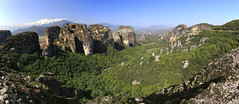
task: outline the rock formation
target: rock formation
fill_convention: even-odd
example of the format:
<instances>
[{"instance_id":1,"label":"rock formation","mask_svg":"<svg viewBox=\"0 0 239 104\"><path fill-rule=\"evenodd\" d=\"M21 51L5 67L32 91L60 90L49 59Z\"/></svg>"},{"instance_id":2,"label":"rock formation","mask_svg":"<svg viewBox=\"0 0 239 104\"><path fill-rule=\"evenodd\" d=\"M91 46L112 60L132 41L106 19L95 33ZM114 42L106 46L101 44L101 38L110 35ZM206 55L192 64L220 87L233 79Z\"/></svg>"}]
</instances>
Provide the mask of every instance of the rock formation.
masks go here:
<instances>
[{"instance_id":1,"label":"rock formation","mask_svg":"<svg viewBox=\"0 0 239 104\"><path fill-rule=\"evenodd\" d=\"M166 33L164 33L164 37L171 41L172 42L173 42L180 37L184 35L188 35L188 36L192 35L196 35L202 30L211 30L213 27L214 26L206 23L200 23L202 24L197 24L192 26L188 28L187 25L183 24L179 25L178 26L174 28L170 31Z\"/></svg>"},{"instance_id":2,"label":"rock formation","mask_svg":"<svg viewBox=\"0 0 239 104\"><path fill-rule=\"evenodd\" d=\"M12 36L11 32L8 30L0 30L0 44L4 42L7 38Z\"/></svg>"},{"instance_id":3,"label":"rock formation","mask_svg":"<svg viewBox=\"0 0 239 104\"><path fill-rule=\"evenodd\" d=\"M42 56L52 57L56 52L57 54L57 46L56 46L52 44L47 46L46 46L42 52Z\"/></svg>"},{"instance_id":4,"label":"rock formation","mask_svg":"<svg viewBox=\"0 0 239 104\"><path fill-rule=\"evenodd\" d=\"M97 24L93 24L95 25L91 25L90 24L89 29L91 33L92 38L93 36L94 42L94 52L96 53L101 52L105 52L107 51L107 47L111 46L114 47L114 42L113 37L111 33L111 31L108 26L99 25Z\"/></svg>"},{"instance_id":5,"label":"rock formation","mask_svg":"<svg viewBox=\"0 0 239 104\"><path fill-rule=\"evenodd\" d=\"M85 53L85 55L92 54L93 54L93 52L94 42L90 32L87 28L86 25L76 24L77 23L73 23L63 27L60 32L59 38L54 42L55 45L59 47L59 49L63 50L64 51L69 51L75 53Z\"/></svg>"},{"instance_id":6,"label":"rock formation","mask_svg":"<svg viewBox=\"0 0 239 104\"><path fill-rule=\"evenodd\" d=\"M179 25L172 30L170 34L170 35L174 36L178 36L182 35L186 33L188 29L187 25L183 24Z\"/></svg>"},{"instance_id":7,"label":"rock formation","mask_svg":"<svg viewBox=\"0 0 239 104\"><path fill-rule=\"evenodd\" d=\"M47 57L53 56L56 52L57 48L58 49L65 51L69 51L75 53L85 53L85 55L96 53L106 52L107 51L107 47L111 46L117 49L122 50L124 46L124 44L130 47L131 46L135 46L136 44L136 38L135 33L132 27L126 26L120 26L118 30L114 35L114 37L111 33L111 30L106 26L96 24L92 25L90 25L88 29L86 25L73 23L67 25L61 29L57 26L51 27L46 29L46 35L47 47L43 50L42 55L45 56L49 56Z\"/></svg>"},{"instance_id":8,"label":"rock formation","mask_svg":"<svg viewBox=\"0 0 239 104\"><path fill-rule=\"evenodd\" d=\"M146 41L146 37L145 34L142 34L137 40L137 42L142 42Z\"/></svg>"},{"instance_id":9,"label":"rock formation","mask_svg":"<svg viewBox=\"0 0 239 104\"><path fill-rule=\"evenodd\" d=\"M55 78L53 73L48 72L48 73L41 74L38 79L39 82L44 84L45 85L53 89L58 92L60 92L60 86L58 86L57 81Z\"/></svg>"},{"instance_id":10,"label":"rock formation","mask_svg":"<svg viewBox=\"0 0 239 104\"><path fill-rule=\"evenodd\" d=\"M52 56L55 54L57 50L57 46L56 46L53 44L55 40L59 38L59 36L61 28L58 26L55 26L47 28L45 32L46 38L46 45L47 45L43 51L42 50L42 55L45 56L51 57Z\"/></svg>"},{"instance_id":11,"label":"rock formation","mask_svg":"<svg viewBox=\"0 0 239 104\"><path fill-rule=\"evenodd\" d=\"M123 44L128 45L126 46L131 47L136 46L136 36L134 31L132 27L128 26L120 26L117 31L117 32L113 34L113 36L115 43L115 48L119 48L118 49L123 47Z\"/></svg>"},{"instance_id":12,"label":"rock formation","mask_svg":"<svg viewBox=\"0 0 239 104\"><path fill-rule=\"evenodd\" d=\"M57 40L55 39L59 38L59 36L61 28L58 26L54 26L50 27L45 30L46 40L46 45L48 45L53 44L54 40Z\"/></svg>"},{"instance_id":13,"label":"rock formation","mask_svg":"<svg viewBox=\"0 0 239 104\"><path fill-rule=\"evenodd\" d=\"M211 30L213 27L214 26L209 24L203 23L199 24L197 24L190 27L189 28L187 32L188 35L197 35L200 31L201 30Z\"/></svg>"},{"instance_id":14,"label":"rock formation","mask_svg":"<svg viewBox=\"0 0 239 104\"><path fill-rule=\"evenodd\" d=\"M24 33L20 33L6 39L4 43L1 44L1 47L6 50L11 52L18 53L30 53L28 54L33 53L39 51L40 51L40 47L39 42L38 34L34 32L22 32Z\"/></svg>"}]
</instances>

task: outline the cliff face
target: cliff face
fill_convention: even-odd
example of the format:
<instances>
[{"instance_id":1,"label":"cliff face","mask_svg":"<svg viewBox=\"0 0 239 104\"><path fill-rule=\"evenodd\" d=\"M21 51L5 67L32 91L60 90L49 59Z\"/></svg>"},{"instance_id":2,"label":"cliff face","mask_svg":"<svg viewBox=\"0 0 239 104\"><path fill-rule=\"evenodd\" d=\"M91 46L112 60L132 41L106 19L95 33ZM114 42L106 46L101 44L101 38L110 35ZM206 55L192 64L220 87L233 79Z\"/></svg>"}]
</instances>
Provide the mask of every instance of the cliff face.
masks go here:
<instances>
[{"instance_id":1,"label":"cliff face","mask_svg":"<svg viewBox=\"0 0 239 104\"><path fill-rule=\"evenodd\" d=\"M61 28L58 26L52 26L54 27L49 27L45 30L46 40L46 45L48 45L53 44L54 40L58 38L59 38L59 36Z\"/></svg>"},{"instance_id":2,"label":"cliff face","mask_svg":"<svg viewBox=\"0 0 239 104\"><path fill-rule=\"evenodd\" d=\"M7 38L12 36L11 32L8 30L0 30L0 44L4 42Z\"/></svg>"},{"instance_id":3,"label":"cliff face","mask_svg":"<svg viewBox=\"0 0 239 104\"><path fill-rule=\"evenodd\" d=\"M214 26L206 23L200 23L202 24L197 24L192 26L188 28L187 25L183 24L179 25L171 30L172 31L167 32L163 34L164 38L170 40L172 42L173 42L180 37L184 35L188 36L193 35L197 35L200 31L205 30L211 30L213 27Z\"/></svg>"},{"instance_id":4,"label":"cliff face","mask_svg":"<svg viewBox=\"0 0 239 104\"><path fill-rule=\"evenodd\" d=\"M57 45L56 47L53 43L57 38L58 40L61 28L58 26L55 26L47 28L45 32L46 38L46 45L47 45L42 52L42 55L45 56L51 57L52 56L57 52Z\"/></svg>"},{"instance_id":5,"label":"cliff face","mask_svg":"<svg viewBox=\"0 0 239 104\"><path fill-rule=\"evenodd\" d=\"M120 50L124 48L124 44L128 46L128 47L132 47L136 45L136 38L135 33L132 27L126 26L120 26L114 36L111 34L111 30L106 26L96 24L94 25L90 25L88 29L86 25L73 23L60 28L59 26L55 26L47 28L45 32L46 38L46 45L47 45L43 51L42 50L42 55L50 57L54 55L57 51L57 49L59 49L65 51L69 51L75 53L83 53L86 55L93 54L93 52L96 53L106 52L107 51L107 47L111 46L115 48ZM24 33L17 34L17 35L6 40L6 42L1 46L5 49L12 52L21 53L33 53L40 50L38 35L37 33L33 32L22 32ZM1 35L1 40L5 40L5 38L10 36L10 31L5 31L1 33L7 35Z\"/></svg>"},{"instance_id":6,"label":"cliff face","mask_svg":"<svg viewBox=\"0 0 239 104\"><path fill-rule=\"evenodd\" d=\"M94 40L94 52L96 53L101 52L105 52L107 51L107 47L111 46L114 47L114 42L113 37L111 33L111 31L108 26L99 25L97 24L93 24L95 25L91 25L90 24L89 29Z\"/></svg>"},{"instance_id":7,"label":"cliff face","mask_svg":"<svg viewBox=\"0 0 239 104\"><path fill-rule=\"evenodd\" d=\"M22 32L24 33L20 33L6 39L5 42L1 44L1 47L6 50L11 52L18 53L33 53L39 51L40 51L40 47L39 42L38 34L34 32Z\"/></svg>"},{"instance_id":8,"label":"cliff face","mask_svg":"<svg viewBox=\"0 0 239 104\"><path fill-rule=\"evenodd\" d=\"M66 26L61 29L59 37L54 43L57 47L58 45L60 49L64 51L70 51L74 53L79 53L77 52L84 53L86 54L84 55L93 54L93 50L94 42L89 30L87 29L86 25L82 25L74 23Z\"/></svg>"},{"instance_id":9,"label":"cliff face","mask_svg":"<svg viewBox=\"0 0 239 104\"><path fill-rule=\"evenodd\" d=\"M64 27L60 30L60 34L59 36L54 43L54 45L58 46L58 48L64 51L69 51L75 53L85 53L85 55L96 53L106 52L107 51L107 47L111 46L116 48L123 47L123 43L124 44L128 46L135 46L136 44L136 38L135 33L132 27L126 26L120 26L117 32L118 33L114 33L114 37L111 33L111 30L106 26L96 24L92 25L90 25L88 29L85 25L73 23L68 25ZM51 32L54 33L56 32Z\"/></svg>"},{"instance_id":10,"label":"cliff face","mask_svg":"<svg viewBox=\"0 0 239 104\"><path fill-rule=\"evenodd\" d=\"M120 26L117 31L117 32L113 34L113 36L115 43L116 48L120 48L123 47L123 44L127 45L128 47L132 47L136 46L137 42L136 44L136 37L135 32L132 27L128 26Z\"/></svg>"}]
</instances>

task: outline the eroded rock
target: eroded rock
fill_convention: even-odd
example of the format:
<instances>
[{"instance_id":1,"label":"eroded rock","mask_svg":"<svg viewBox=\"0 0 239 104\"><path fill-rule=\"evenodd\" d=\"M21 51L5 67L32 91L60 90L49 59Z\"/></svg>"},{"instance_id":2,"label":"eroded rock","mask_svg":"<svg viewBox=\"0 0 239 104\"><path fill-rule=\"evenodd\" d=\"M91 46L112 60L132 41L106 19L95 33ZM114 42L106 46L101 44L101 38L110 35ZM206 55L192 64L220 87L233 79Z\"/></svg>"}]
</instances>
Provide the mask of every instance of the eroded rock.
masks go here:
<instances>
[{"instance_id":1,"label":"eroded rock","mask_svg":"<svg viewBox=\"0 0 239 104\"><path fill-rule=\"evenodd\" d=\"M99 25L97 24L93 24L95 25L91 25L90 24L89 29L94 40L94 52L98 53L101 52L105 52L107 51L107 47L111 46L114 47L114 43L113 34L112 36L111 31L108 26Z\"/></svg>"},{"instance_id":2,"label":"eroded rock","mask_svg":"<svg viewBox=\"0 0 239 104\"><path fill-rule=\"evenodd\" d=\"M189 64L189 63L190 62L186 61L181 62L184 64L183 67L183 68L187 68Z\"/></svg>"},{"instance_id":3,"label":"eroded rock","mask_svg":"<svg viewBox=\"0 0 239 104\"><path fill-rule=\"evenodd\" d=\"M53 27L48 27L45 31L46 41L46 45L50 45L53 44L54 41L59 38L59 36L61 28L58 26L51 26Z\"/></svg>"},{"instance_id":4,"label":"eroded rock","mask_svg":"<svg viewBox=\"0 0 239 104\"><path fill-rule=\"evenodd\" d=\"M47 28L45 32L46 38L46 45L47 45L42 52L43 57L44 56L51 57L55 54L56 54L57 50L58 47L54 45L54 41L59 38L59 36L61 28L58 26L55 26Z\"/></svg>"},{"instance_id":5,"label":"eroded rock","mask_svg":"<svg viewBox=\"0 0 239 104\"><path fill-rule=\"evenodd\" d=\"M63 50L64 51L69 51L75 53L85 53L85 55L92 54L93 54L94 43L93 38L91 35L90 31L87 29L86 25L79 24L73 23L63 27L60 32L59 39L54 42L55 45L59 47L59 49Z\"/></svg>"},{"instance_id":6,"label":"eroded rock","mask_svg":"<svg viewBox=\"0 0 239 104\"><path fill-rule=\"evenodd\" d=\"M53 73L48 72L48 73L41 74L38 79L39 81L40 82L53 89L58 92L60 91L60 87L58 86L57 81L55 78Z\"/></svg>"},{"instance_id":7,"label":"eroded rock","mask_svg":"<svg viewBox=\"0 0 239 104\"><path fill-rule=\"evenodd\" d=\"M44 50L42 52L42 56L52 57L56 52L57 54L57 46L56 46L52 44L47 46L46 46Z\"/></svg>"},{"instance_id":8,"label":"eroded rock","mask_svg":"<svg viewBox=\"0 0 239 104\"><path fill-rule=\"evenodd\" d=\"M132 47L136 46L136 37L135 32L132 27L128 26L120 26L117 31L117 32L113 34L113 37L115 42L115 46L116 48L120 48L123 47L123 44L127 45L128 47Z\"/></svg>"},{"instance_id":9,"label":"eroded rock","mask_svg":"<svg viewBox=\"0 0 239 104\"><path fill-rule=\"evenodd\" d=\"M40 51L40 47L39 42L38 34L34 32L22 32L24 33L20 33L6 39L1 45L2 48L8 51L10 51L16 53L29 53L27 54L33 53L39 51Z\"/></svg>"}]
</instances>

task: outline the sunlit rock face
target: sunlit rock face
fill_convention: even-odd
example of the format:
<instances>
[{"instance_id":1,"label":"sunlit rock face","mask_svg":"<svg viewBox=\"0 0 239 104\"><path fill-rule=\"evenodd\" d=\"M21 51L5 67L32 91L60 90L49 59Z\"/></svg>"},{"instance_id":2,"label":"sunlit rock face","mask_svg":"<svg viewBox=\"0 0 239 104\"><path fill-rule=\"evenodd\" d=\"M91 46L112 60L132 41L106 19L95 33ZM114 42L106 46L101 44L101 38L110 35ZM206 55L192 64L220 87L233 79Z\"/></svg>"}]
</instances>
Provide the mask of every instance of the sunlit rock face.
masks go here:
<instances>
[{"instance_id":1,"label":"sunlit rock face","mask_svg":"<svg viewBox=\"0 0 239 104\"><path fill-rule=\"evenodd\" d=\"M127 45L128 47L132 47L136 46L137 42L136 44L136 37L135 32L133 28L129 26L120 26L117 31L117 32L113 34L113 37L115 42L115 46L116 48L120 48L123 47L123 44Z\"/></svg>"},{"instance_id":2,"label":"sunlit rock face","mask_svg":"<svg viewBox=\"0 0 239 104\"><path fill-rule=\"evenodd\" d=\"M113 37L111 33L111 31L108 26L99 25L97 24L93 24L95 25L91 25L90 24L89 29L91 33L92 38L93 36L94 42L94 52L97 53L101 52L105 52L107 51L107 47L111 46L114 47L114 42Z\"/></svg>"},{"instance_id":3,"label":"sunlit rock face","mask_svg":"<svg viewBox=\"0 0 239 104\"><path fill-rule=\"evenodd\" d=\"M59 38L59 36L61 28L58 26L54 26L47 28L45 32L46 38L46 45L47 45L42 52L42 55L45 56L51 57L52 56L57 52L57 46L56 46L53 44L55 40Z\"/></svg>"},{"instance_id":4,"label":"sunlit rock face","mask_svg":"<svg viewBox=\"0 0 239 104\"><path fill-rule=\"evenodd\" d=\"M84 54L86 55L93 54L94 46L94 41L91 35L87 35L83 37L83 44Z\"/></svg>"},{"instance_id":5,"label":"sunlit rock face","mask_svg":"<svg viewBox=\"0 0 239 104\"><path fill-rule=\"evenodd\" d=\"M170 31L169 32L164 34L164 35L166 39L166 35L168 37L171 42L173 42L180 37L184 35L187 36L193 35L197 35L200 31L205 30L211 30L213 27L214 26L206 23L200 23L202 24L197 24L192 26L188 28L187 25L183 24L179 25L178 26L174 28Z\"/></svg>"},{"instance_id":6,"label":"sunlit rock face","mask_svg":"<svg viewBox=\"0 0 239 104\"><path fill-rule=\"evenodd\" d=\"M40 51L40 48L38 34L35 32L22 32L24 33L20 33L10 37L5 40L6 41L1 44L1 46L2 48L8 51L15 53L30 53L28 54Z\"/></svg>"},{"instance_id":7,"label":"sunlit rock face","mask_svg":"<svg viewBox=\"0 0 239 104\"><path fill-rule=\"evenodd\" d=\"M4 42L7 38L12 36L11 32L8 30L0 30L0 44Z\"/></svg>"},{"instance_id":8,"label":"sunlit rock face","mask_svg":"<svg viewBox=\"0 0 239 104\"><path fill-rule=\"evenodd\" d=\"M60 32L59 39L54 42L55 45L59 47L59 49L63 50L64 51L69 51L75 53L85 53L86 55L94 53L93 52L93 48L94 44L93 37L91 35L90 31L88 30L86 25L73 23L63 27ZM84 49L84 44L87 48Z\"/></svg>"}]
</instances>

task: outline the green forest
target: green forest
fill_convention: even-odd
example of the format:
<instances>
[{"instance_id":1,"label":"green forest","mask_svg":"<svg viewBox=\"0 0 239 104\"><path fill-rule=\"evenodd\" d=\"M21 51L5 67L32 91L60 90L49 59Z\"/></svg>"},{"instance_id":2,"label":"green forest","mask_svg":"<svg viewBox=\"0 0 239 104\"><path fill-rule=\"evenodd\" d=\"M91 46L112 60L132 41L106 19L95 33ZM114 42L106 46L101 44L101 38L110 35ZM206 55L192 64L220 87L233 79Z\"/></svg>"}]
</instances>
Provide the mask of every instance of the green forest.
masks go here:
<instances>
[{"instance_id":1,"label":"green forest","mask_svg":"<svg viewBox=\"0 0 239 104\"><path fill-rule=\"evenodd\" d=\"M147 41L135 47L128 47L121 51L119 51L111 47L108 48L106 53L98 53L86 56L80 53L70 53L61 51L52 57L43 57L40 53L28 54L21 54L9 53L19 68L21 72L32 76L36 78L43 73L50 72L54 73L60 86L64 87L77 89L85 95L83 99L74 98L77 100L82 101L98 98L109 95L121 98L123 101L131 98L140 97L146 97L160 89L179 84L190 78L197 73L210 62L233 49L239 46L239 32L227 31L219 31L218 29L201 31L198 35L194 35L190 43L185 45L181 48L174 49L172 53L167 54L165 48L169 47L171 44L164 40L158 40L158 38L148 38ZM186 52L181 52L182 49L188 48L193 45L198 45L203 37L207 37L208 38L202 45L195 49L190 50ZM188 60L189 64L187 68L183 68L183 61ZM186 40L186 37L182 37L178 39L184 44ZM160 56L158 61L155 61L155 56L151 56L153 52L156 56ZM163 54L159 55L160 49L164 49ZM132 84L133 80L140 83L136 85ZM229 28L231 26L224 26ZM220 28L224 30L224 27ZM238 29L232 29L237 31Z\"/></svg>"}]
</instances>

